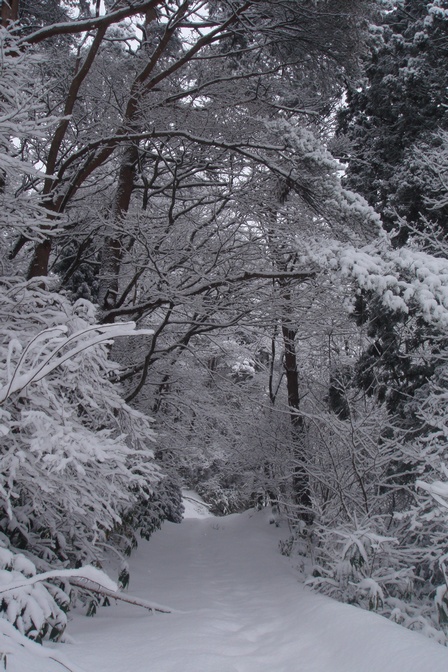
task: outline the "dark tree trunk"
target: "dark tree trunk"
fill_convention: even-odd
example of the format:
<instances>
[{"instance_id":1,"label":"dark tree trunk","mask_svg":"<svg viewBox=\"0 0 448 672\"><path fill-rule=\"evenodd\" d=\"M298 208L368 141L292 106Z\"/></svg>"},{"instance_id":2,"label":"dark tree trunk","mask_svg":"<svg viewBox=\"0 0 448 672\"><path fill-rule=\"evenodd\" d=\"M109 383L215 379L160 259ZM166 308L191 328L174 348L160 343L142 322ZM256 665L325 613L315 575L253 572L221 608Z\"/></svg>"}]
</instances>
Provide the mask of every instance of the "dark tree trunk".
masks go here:
<instances>
[{"instance_id":1,"label":"dark tree trunk","mask_svg":"<svg viewBox=\"0 0 448 672\"><path fill-rule=\"evenodd\" d=\"M47 276L48 270L49 257L51 252L51 239L47 239L41 242L36 245L32 261L30 265L27 278L29 279L41 276Z\"/></svg>"},{"instance_id":2,"label":"dark tree trunk","mask_svg":"<svg viewBox=\"0 0 448 672\"><path fill-rule=\"evenodd\" d=\"M15 22L18 18L19 4L19 0L2 0L1 11L1 25L6 28L10 22Z\"/></svg>"},{"instance_id":3,"label":"dark tree trunk","mask_svg":"<svg viewBox=\"0 0 448 672\"><path fill-rule=\"evenodd\" d=\"M128 211L134 187L135 170L138 159L138 144L130 143L124 150L122 161L119 172L117 188L113 210L111 214L111 224L109 233L105 238L102 251L100 281L98 297L98 302L102 310L109 311L116 307L118 298L120 269L125 249L124 242L124 232L119 229ZM104 321L112 321L107 319L107 316Z\"/></svg>"},{"instance_id":4,"label":"dark tree trunk","mask_svg":"<svg viewBox=\"0 0 448 672\"><path fill-rule=\"evenodd\" d=\"M286 380L289 410L290 414L293 445L294 462L293 487L295 502L300 508L309 511L311 506L311 501L309 485L309 480L307 475L305 466L307 457L305 454L304 443L304 425L303 418L300 412L299 378L295 342L296 330L294 330L283 321L282 330L285 351L284 356L284 365Z\"/></svg>"}]
</instances>

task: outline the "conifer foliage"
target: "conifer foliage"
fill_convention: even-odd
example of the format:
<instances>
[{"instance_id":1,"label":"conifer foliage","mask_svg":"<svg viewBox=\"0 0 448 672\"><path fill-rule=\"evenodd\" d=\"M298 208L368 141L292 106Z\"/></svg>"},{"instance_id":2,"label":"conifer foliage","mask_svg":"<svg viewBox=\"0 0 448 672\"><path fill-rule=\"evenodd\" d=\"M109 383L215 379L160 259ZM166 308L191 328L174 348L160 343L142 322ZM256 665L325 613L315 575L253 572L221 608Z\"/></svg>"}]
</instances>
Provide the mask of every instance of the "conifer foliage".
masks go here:
<instances>
[{"instance_id":1,"label":"conifer foliage","mask_svg":"<svg viewBox=\"0 0 448 672\"><path fill-rule=\"evenodd\" d=\"M348 162L346 182L356 191L364 195L382 216L385 226L402 245L414 227L422 229L425 217L444 225L428 201L427 182L421 177L425 162L414 150L422 144L440 148L440 131L447 129L448 117L446 98L448 63L447 38L448 6L444 0L411 0L393 3L393 9L385 14L372 37L370 54L365 58L364 77L348 91L347 105L340 114L339 132L348 139L345 156Z\"/></svg>"}]
</instances>

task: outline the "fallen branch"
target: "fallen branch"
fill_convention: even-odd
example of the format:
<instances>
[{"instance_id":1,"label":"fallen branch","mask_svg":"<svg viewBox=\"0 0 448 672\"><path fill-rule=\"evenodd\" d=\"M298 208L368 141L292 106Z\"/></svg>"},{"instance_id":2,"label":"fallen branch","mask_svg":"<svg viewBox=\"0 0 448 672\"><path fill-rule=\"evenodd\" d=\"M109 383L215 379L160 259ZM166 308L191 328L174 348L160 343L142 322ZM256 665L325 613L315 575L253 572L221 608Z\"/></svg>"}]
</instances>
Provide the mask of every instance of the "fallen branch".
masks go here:
<instances>
[{"instance_id":1,"label":"fallen branch","mask_svg":"<svg viewBox=\"0 0 448 672\"><path fill-rule=\"evenodd\" d=\"M168 613L172 613L172 610L167 607L153 603L148 602L139 598L111 590L86 579L70 577L69 582L73 586L89 590L102 596L110 598L147 609L152 612Z\"/></svg>"},{"instance_id":2,"label":"fallen branch","mask_svg":"<svg viewBox=\"0 0 448 672\"><path fill-rule=\"evenodd\" d=\"M211 509L211 505L187 495L183 494L183 498L189 501L191 501L201 506L203 506L207 508L207 509Z\"/></svg>"}]
</instances>

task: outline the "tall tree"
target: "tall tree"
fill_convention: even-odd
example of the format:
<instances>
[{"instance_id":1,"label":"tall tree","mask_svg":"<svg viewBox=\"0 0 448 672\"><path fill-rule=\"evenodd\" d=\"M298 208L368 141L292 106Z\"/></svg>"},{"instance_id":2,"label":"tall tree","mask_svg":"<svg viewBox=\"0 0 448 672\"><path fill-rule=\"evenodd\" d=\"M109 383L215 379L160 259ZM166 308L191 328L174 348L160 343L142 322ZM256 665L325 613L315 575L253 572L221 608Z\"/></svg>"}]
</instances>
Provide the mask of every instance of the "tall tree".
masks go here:
<instances>
[{"instance_id":1,"label":"tall tree","mask_svg":"<svg viewBox=\"0 0 448 672\"><path fill-rule=\"evenodd\" d=\"M365 59L363 78L348 91L347 105L339 115L339 139L343 148L341 155L347 163L345 183L363 195L379 213L396 246L403 246L411 237L414 241L432 231L432 239L443 239L447 233L443 208L433 207L441 186L436 187L436 166L425 158L433 147L433 154L443 143L441 136L448 124L446 101L448 55L447 48L447 2L420 0L414 2L399 2L383 14L382 20L372 35L370 55ZM387 399L391 409L400 409L405 423L406 404L432 374L433 366L429 352L437 335L425 325L411 305L405 312L385 311L372 294L367 292L358 298L357 314L359 322L367 324L372 341L359 363L359 379L364 387ZM438 254L437 243L431 247L432 253Z\"/></svg>"},{"instance_id":2,"label":"tall tree","mask_svg":"<svg viewBox=\"0 0 448 672\"><path fill-rule=\"evenodd\" d=\"M97 272L97 296L105 323L131 316L149 324L155 332L145 353L121 379L134 379L127 399L134 399L145 382L149 366L162 357L175 362L198 335L253 321L258 309L251 295L256 288L265 293L275 279L283 300L282 314L289 406L294 430L300 423L298 368L295 347L296 325L287 323L285 302L292 293L292 283L309 278L307 265L283 263L297 243L297 235L287 230L276 265L268 248L263 220L272 208L265 198L256 205L257 196L275 176L309 214L343 227L347 221L361 229L365 213L358 210L356 200L340 187L337 166L316 138L326 131L321 117L331 112L344 78L352 67L364 3L258 2L161 2L150 0L143 2L104 4L47 2L35 9L28 3L20 4L5 40L11 46L10 63L33 62L31 87L36 91L33 125L29 127L30 105L17 110L23 127L7 127L3 141L7 166L19 163L5 182L4 201L12 207L18 197L28 207L14 217L14 229L21 235L11 247L11 258L23 260L31 246L34 250L27 279L41 278L49 272L52 252L59 252L58 242L75 247L75 257L66 269L67 276L89 255ZM115 80L117 69L123 77L118 88ZM297 454L297 475L304 456ZM30 337L40 339L30 327ZM9 229L4 241L12 241Z\"/></svg>"},{"instance_id":3,"label":"tall tree","mask_svg":"<svg viewBox=\"0 0 448 672\"><path fill-rule=\"evenodd\" d=\"M145 357L130 367L128 376L141 376L129 394L130 401L140 392L152 363L163 354L182 353L195 335L242 321L251 311L250 282L283 283L283 305L291 291L287 283L308 278L309 269L279 261L275 265L265 252L262 229L251 222L252 189L260 193L273 174L307 211L343 227L344 221L358 229L363 218L351 196L340 188L335 164L316 138L325 134L326 120L339 97L344 77L352 75L366 4L347 0L333 3L279 2L204 3L188 0L181 2L142 2L105 8L104 14L81 5L77 16L61 23L48 23L34 32L25 21L19 27L21 48L49 49L61 40L68 40L60 58L51 52L57 68L41 70L44 81L52 78L47 107L63 116L56 130L32 148L31 158L44 164L47 177L41 190L41 204L49 212L33 254L27 277L46 275L59 238L73 254L61 260L66 282L89 256L97 276L95 293L105 323L129 316L150 322L156 331ZM301 435L297 354L295 350L296 325L289 322L284 304L283 330L290 413L294 433ZM304 457L297 452L296 482L308 507L309 496L300 465ZM260 218L269 216L270 204L265 204L257 213ZM123 78L118 92L114 78L118 67ZM22 237L11 254L16 254L26 237Z\"/></svg>"},{"instance_id":4,"label":"tall tree","mask_svg":"<svg viewBox=\"0 0 448 672\"><path fill-rule=\"evenodd\" d=\"M23 46L44 43L64 35L72 36L78 48L78 57L73 63L73 74L64 71L66 95L51 102L65 117L50 142L48 154L40 156L49 176L58 175L47 180L43 195L49 213L65 211L81 187L86 188L121 146L125 147L118 174L118 183L109 219L112 230L128 209L132 192L140 137L167 137L184 132L192 134L198 141L213 144L217 138L202 133L197 139L198 117L213 114L214 102L220 103L216 112L223 121L226 111L237 110L241 122L237 144L247 153L252 142L242 130L255 108L268 114L285 109L290 115L316 112L314 105L323 98L309 86L303 98L296 96L301 80L311 77L311 70L320 75L320 87L335 88L330 72L342 70L349 57L352 41L357 39L355 22L360 3L342 2L329 13L326 8L306 3L243 3L230 7L225 3L212 4L205 16L200 2L161 3L153 1L131 5L99 16L51 25L22 37ZM77 123L75 109L81 90L95 74L99 56L110 41L112 27L124 20L131 21L127 33L119 35L118 40L128 39L130 45L128 91L111 118L112 126L101 128L94 142L90 125L85 128L85 116ZM49 238L37 247L30 269L30 277L47 273L51 245ZM121 244L113 235L109 235L103 256L105 265L119 263ZM143 16L141 46L135 50L135 33L131 19ZM220 64L222 75L218 77L207 69L209 63ZM269 160L254 151L252 157L265 163ZM86 47L85 32L91 30L92 42ZM199 114L194 100L200 100L203 114ZM305 72L302 64L305 57L309 64ZM220 145L226 149L225 132ZM278 73L283 73L280 91ZM179 41L180 30L187 37ZM101 289L103 300L108 289ZM223 104L223 85L227 102ZM167 114L172 120L167 128ZM236 144L231 136L227 143Z\"/></svg>"},{"instance_id":5,"label":"tall tree","mask_svg":"<svg viewBox=\"0 0 448 672\"><path fill-rule=\"evenodd\" d=\"M71 597L52 583L30 585L29 576L60 566L100 563L106 547L121 556L134 544L137 529L146 536L169 514L171 503L153 493L162 476L147 441L154 439L150 420L125 404L120 388L110 380L119 367L109 359L111 338L135 332L132 324L101 326L95 323L95 307L87 301L70 302L67 297L50 290L47 283L24 280L24 268L7 260L6 251L12 236L23 234L40 241L48 216L36 193L46 177L33 161L34 151L60 121L45 114L46 91L41 88L37 74L43 62L39 54L21 50L12 32L0 27L0 97L3 105L0 117L0 173L3 178L0 213L1 245L0 307L2 330L0 341L0 420L2 439L0 454L0 486L2 581L1 623L6 618L22 633L40 641L45 636L60 638L66 624L65 616ZM16 585L22 584L17 594L5 584ZM170 492L171 501L176 501L176 492Z\"/></svg>"}]
</instances>

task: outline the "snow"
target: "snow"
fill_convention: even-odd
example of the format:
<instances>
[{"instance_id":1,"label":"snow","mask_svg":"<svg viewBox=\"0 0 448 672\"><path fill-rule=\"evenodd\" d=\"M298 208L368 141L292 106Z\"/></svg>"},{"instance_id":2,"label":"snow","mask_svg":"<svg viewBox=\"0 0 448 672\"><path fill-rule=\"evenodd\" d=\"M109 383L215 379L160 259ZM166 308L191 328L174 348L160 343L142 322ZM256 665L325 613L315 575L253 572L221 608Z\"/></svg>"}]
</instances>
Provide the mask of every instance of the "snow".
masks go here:
<instances>
[{"instance_id":1,"label":"snow","mask_svg":"<svg viewBox=\"0 0 448 672\"><path fill-rule=\"evenodd\" d=\"M183 504L184 508L183 519L194 518L202 518L213 517L209 510L209 507L198 494L192 491L183 491Z\"/></svg>"},{"instance_id":2,"label":"snow","mask_svg":"<svg viewBox=\"0 0 448 672\"><path fill-rule=\"evenodd\" d=\"M319 244L315 249L309 249L309 257L321 267L330 269L353 281L359 289L375 292L382 300L384 306L394 311L401 311L407 315L410 306L416 307L421 317L428 323L444 329L448 326L448 260L443 257L435 257L417 248L394 248L386 235L378 238L375 242L360 248L334 241L327 246Z\"/></svg>"},{"instance_id":3,"label":"snow","mask_svg":"<svg viewBox=\"0 0 448 672\"><path fill-rule=\"evenodd\" d=\"M291 560L278 554L278 541L290 534L286 523L276 527L268 510L247 512L219 518L211 516L194 493L187 493L185 518L181 525L167 523L147 542L142 542L130 561L131 577L130 593L143 599L170 605L174 611L169 614L152 614L137 607L121 603L101 609L93 620L77 613L69 624L69 632L74 642L43 649L49 654L63 656L66 666L73 662L72 669L96 672L429 672L448 669L448 650L417 633L411 632L379 616L313 593L298 581L298 572ZM7 659L10 672L54 672L65 669L50 660L24 653L22 657L16 653Z\"/></svg>"},{"instance_id":4,"label":"snow","mask_svg":"<svg viewBox=\"0 0 448 672\"><path fill-rule=\"evenodd\" d=\"M16 588L20 588L33 585L40 582L50 579L68 578L73 577L93 583L103 587L108 590L116 591L118 588L117 584L108 577L105 573L90 565L75 569L60 569L46 572L27 578L21 578L15 582L9 580L5 589L0 587L0 595L7 590L10 591ZM28 567L32 564L24 558L20 565ZM11 572L5 573L5 575L11 575ZM1 549L3 553L6 549Z\"/></svg>"},{"instance_id":5,"label":"snow","mask_svg":"<svg viewBox=\"0 0 448 672\"><path fill-rule=\"evenodd\" d=\"M27 345L23 351L20 343L16 338L9 343L7 364L8 374L8 380L0 389L0 403L4 401L13 393L23 389L31 382L38 382L63 363L73 359L80 353L100 343L106 343L117 336L153 335L153 329L136 329L135 321L126 323L99 325L90 325L62 339L61 334L66 334L69 330L66 325L52 326L38 333ZM11 355L14 351L21 355L16 367L12 373L10 363ZM42 343L46 343L47 348L42 348ZM69 349L65 352L61 353L68 345ZM20 373L22 368L26 369L25 373ZM45 351L49 348L49 352Z\"/></svg>"}]
</instances>

